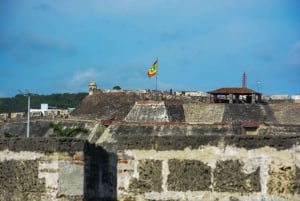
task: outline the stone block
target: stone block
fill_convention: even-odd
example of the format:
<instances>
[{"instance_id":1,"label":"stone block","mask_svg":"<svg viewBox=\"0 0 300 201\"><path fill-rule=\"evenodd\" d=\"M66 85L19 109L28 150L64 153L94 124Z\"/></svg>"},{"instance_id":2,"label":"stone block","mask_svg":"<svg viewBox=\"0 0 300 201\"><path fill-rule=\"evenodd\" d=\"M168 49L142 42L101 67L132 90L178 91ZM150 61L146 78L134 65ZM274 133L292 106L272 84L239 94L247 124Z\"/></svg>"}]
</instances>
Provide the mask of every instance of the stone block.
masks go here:
<instances>
[{"instance_id":1,"label":"stone block","mask_svg":"<svg viewBox=\"0 0 300 201\"><path fill-rule=\"evenodd\" d=\"M84 183L84 179L83 181L84 175L84 169L83 165L80 165L74 164L68 161L62 161L60 162L59 163L59 175L58 196L62 195L67 196L81 196L83 195Z\"/></svg>"},{"instance_id":2,"label":"stone block","mask_svg":"<svg viewBox=\"0 0 300 201\"><path fill-rule=\"evenodd\" d=\"M260 169L258 167L253 173L247 174L242 171L242 167L243 165L240 161L236 160L230 160L226 161L218 161L216 165L216 167L213 174L214 174L214 191L221 192L238 192L242 193L259 192L261 189L260 181L260 177L259 173Z\"/></svg>"},{"instance_id":3,"label":"stone block","mask_svg":"<svg viewBox=\"0 0 300 201\"><path fill-rule=\"evenodd\" d=\"M269 177L267 185L267 190L269 194L278 194L276 195L283 194L299 194L300 192L300 169L296 166L293 164L281 164L277 165L275 164L271 164L269 165L269 169L268 171Z\"/></svg>"},{"instance_id":4,"label":"stone block","mask_svg":"<svg viewBox=\"0 0 300 201\"><path fill-rule=\"evenodd\" d=\"M129 186L129 190L134 193L156 192L161 192L162 190L162 162L158 160L140 160L139 163L138 168L139 178L133 178L130 182Z\"/></svg>"},{"instance_id":5,"label":"stone block","mask_svg":"<svg viewBox=\"0 0 300 201\"><path fill-rule=\"evenodd\" d=\"M194 160L179 160L173 159L168 161L170 175L169 173L168 178L168 190L173 191L208 191L210 187L211 183L211 168L207 165L200 161Z\"/></svg>"},{"instance_id":6,"label":"stone block","mask_svg":"<svg viewBox=\"0 0 300 201\"><path fill-rule=\"evenodd\" d=\"M40 198L42 193L46 192L45 185L45 180L38 177L38 162L31 160L24 161L20 161L8 160L10 161L0 162L0 184L1 188L0 193L2 195L0 200L11 200L12 196L14 199L12 200L30 200L29 197L34 198L36 200L40 200L37 198Z\"/></svg>"}]
</instances>

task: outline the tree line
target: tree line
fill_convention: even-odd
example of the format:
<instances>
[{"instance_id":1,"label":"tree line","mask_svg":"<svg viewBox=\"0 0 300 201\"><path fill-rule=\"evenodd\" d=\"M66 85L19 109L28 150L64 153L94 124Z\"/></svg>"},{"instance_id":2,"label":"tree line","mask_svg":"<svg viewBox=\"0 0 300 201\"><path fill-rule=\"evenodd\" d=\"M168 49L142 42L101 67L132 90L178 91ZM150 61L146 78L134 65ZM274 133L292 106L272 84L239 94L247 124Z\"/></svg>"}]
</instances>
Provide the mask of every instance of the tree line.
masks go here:
<instances>
[{"instance_id":1,"label":"tree line","mask_svg":"<svg viewBox=\"0 0 300 201\"><path fill-rule=\"evenodd\" d=\"M84 97L86 97L88 93L82 93L65 93L61 94L39 95L34 95L30 97L30 108L38 109L40 108L42 103L46 103L50 106L59 108L60 109L75 108L80 104ZM14 97L4 98L0 98L0 113L22 112L27 112L28 102L28 97L21 94L18 94Z\"/></svg>"}]
</instances>

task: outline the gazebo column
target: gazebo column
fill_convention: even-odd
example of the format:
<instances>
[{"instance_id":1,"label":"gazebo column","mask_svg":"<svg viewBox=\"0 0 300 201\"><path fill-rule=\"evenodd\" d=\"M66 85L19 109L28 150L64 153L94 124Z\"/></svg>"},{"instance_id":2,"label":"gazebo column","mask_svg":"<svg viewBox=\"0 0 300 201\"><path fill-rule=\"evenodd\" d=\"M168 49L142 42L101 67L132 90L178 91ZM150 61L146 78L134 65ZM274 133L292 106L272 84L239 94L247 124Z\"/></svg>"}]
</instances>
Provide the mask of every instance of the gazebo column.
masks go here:
<instances>
[{"instance_id":1,"label":"gazebo column","mask_svg":"<svg viewBox=\"0 0 300 201\"><path fill-rule=\"evenodd\" d=\"M215 94L213 95L214 103L217 101L217 94Z\"/></svg>"},{"instance_id":2,"label":"gazebo column","mask_svg":"<svg viewBox=\"0 0 300 201\"><path fill-rule=\"evenodd\" d=\"M229 94L229 103L233 103L233 94Z\"/></svg>"},{"instance_id":3,"label":"gazebo column","mask_svg":"<svg viewBox=\"0 0 300 201\"><path fill-rule=\"evenodd\" d=\"M256 95L258 96L258 103L261 103L261 94Z\"/></svg>"},{"instance_id":4,"label":"gazebo column","mask_svg":"<svg viewBox=\"0 0 300 201\"><path fill-rule=\"evenodd\" d=\"M252 104L254 104L256 99L256 94L252 94L251 101Z\"/></svg>"}]
</instances>

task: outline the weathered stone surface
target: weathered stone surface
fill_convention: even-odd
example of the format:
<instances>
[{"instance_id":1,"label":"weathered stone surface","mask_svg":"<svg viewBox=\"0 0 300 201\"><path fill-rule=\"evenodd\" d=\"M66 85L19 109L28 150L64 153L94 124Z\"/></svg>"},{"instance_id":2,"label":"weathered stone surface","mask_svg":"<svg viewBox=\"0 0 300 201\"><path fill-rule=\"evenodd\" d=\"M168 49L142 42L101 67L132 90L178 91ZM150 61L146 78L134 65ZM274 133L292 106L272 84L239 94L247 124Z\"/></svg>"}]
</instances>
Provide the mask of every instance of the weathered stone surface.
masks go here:
<instances>
[{"instance_id":1,"label":"weathered stone surface","mask_svg":"<svg viewBox=\"0 0 300 201\"><path fill-rule=\"evenodd\" d=\"M288 134L289 135L296 135L300 133L300 125L286 124L276 124L272 125L264 126L262 129L260 126L258 133L260 135L268 135L272 134L273 135L280 136L280 135L284 136Z\"/></svg>"},{"instance_id":2,"label":"weathered stone surface","mask_svg":"<svg viewBox=\"0 0 300 201\"><path fill-rule=\"evenodd\" d=\"M270 164L268 174L269 172L269 179L267 184L268 192L268 193L273 194L299 194L300 192L300 172L298 167L293 164Z\"/></svg>"},{"instance_id":3,"label":"weathered stone surface","mask_svg":"<svg viewBox=\"0 0 300 201\"><path fill-rule=\"evenodd\" d=\"M84 139L88 139L90 141L94 140L93 137L99 135L99 133L103 128L100 127L104 125L99 124L99 122L95 121L87 121L76 119L47 119L41 118L39 119L31 119L30 124L30 137L38 138L39 137L48 137L54 134L52 128L50 128L50 124L53 123L58 123L64 127L65 128L69 128L80 127L85 128L89 131L86 133L80 133L76 135L76 138ZM27 123L24 118L22 120L15 122L16 121L11 122L9 121L3 124L0 124L0 137L4 137L4 133L7 132L11 134L16 137L26 137Z\"/></svg>"},{"instance_id":4,"label":"weathered stone surface","mask_svg":"<svg viewBox=\"0 0 300 201\"><path fill-rule=\"evenodd\" d=\"M90 96L86 96L83 100L81 104L72 112L72 115L79 116L91 119L97 118L102 119L110 119L123 120L129 112L134 105L136 101L140 100L144 97L137 93L128 93L123 91L110 93L103 93L99 91Z\"/></svg>"},{"instance_id":5,"label":"weathered stone surface","mask_svg":"<svg viewBox=\"0 0 300 201\"><path fill-rule=\"evenodd\" d=\"M41 194L46 191L45 186L45 180L38 177L38 165L37 161L17 161L12 160L6 161L0 163L0 201L15 200L41 200Z\"/></svg>"},{"instance_id":6,"label":"weathered stone surface","mask_svg":"<svg viewBox=\"0 0 300 201\"><path fill-rule=\"evenodd\" d=\"M87 142L87 141L69 138L68 139L60 138L30 138L22 139L13 138L9 139L0 139L1 148L0 153L0 201L35 200L58 200L63 201L84 200L116 200L117 194L116 184L117 170L117 159L114 153L109 153L101 148Z\"/></svg>"},{"instance_id":7,"label":"weathered stone surface","mask_svg":"<svg viewBox=\"0 0 300 201\"><path fill-rule=\"evenodd\" d=\"M300 104L295 103L297 104L290 102L292 101L278 101L276 104L276 101L270 101L274 103L268 104L270 108L270 109L273 113L276 120L279 124L285 124L289 125L290 124L294 124L299 125L300 109Z\"/></svg>"},{"instance_id":8,"label":"weathered stone surface","mask_svg":"<svg viewBox=\"0 0 300 201\"><path fill-rule=\"evenodd\" d=\"M225 104L225 108L224 115L222 121L225 122L268 122L277 123L273 113L269 106L270 105L252 104Z\"/></svg>"},{"instance_id":9,"label":"weathered stone surface","mask_svg":"<svg viewBox=\"0 0 300 201\"><path fill-rule=\"evenodd\" d=\"M113 125L111 129L111 133L117 135L117 136L122 135L120 136L128 135L132 136L133 135L138 136L136 135L144 136L142 135L153 136L192 136L213 135L217 135L221 136L226 135L230 135L234 134L232 128L231 124L199 124L193 125L182 123L175 124L171 123L156 123L158 124L146 123L142 124L138 123L127 123L123 124L119 124Z\"/></svg>"},{"instance_id":10,"label":"weathered stone surface","mask_svg":"<svg viewBox=\"0 0 300 201\"><path fill-rule=\"evenodd\" d=\"M229 199L229 201L241 201L239 199L233 196L230 196Z\"/></svg>"},{"instance_id":11,"label":"weathered stone surface","mask_svg":"<svg viewBox=\"0 0 300 201\"><path fill-rule=\"evenodd\" d=\"M167 109L163 101L152 101L149 103L142 103L136 102L135 104L126 117L125 120L129 122L170 122L169 117Z\"/></svg>"},{"instance_id":12,"label":"weathered stone surface","mask_svg":"<svg viewBox=\"0 0 300 201\"><path fill-rule=\"evenodd\" d=\"M173 191L184 191L182 192L191 191L200 191L209 190L209 188L211 184L211 168L207 165L200 161L192 160L179 160L173 159L175 160L169 160L168 164L169 166L169 173L167 182L168 184L168 190Z\"/></svg>"},{"instance_id":13,"label":"weathered stone surface","mask_svg":"<svg viewBox=\"0 0 300 201\"><path fill-rule=\"evenodd\" d=\"M185 115L182 102L176 102L178 103L170 102L165 102L165 106L167 110L167 114L169 118L170 122L186 122Z\"/></svg>"},{"instance_id":14,"label":"weathered stone surface","mask_svg":"<svg viewBox=\"0 0 300 201\"><path fill-rule=\"evenodd\" d=\"M259 168L254 172L250 174L247 174L242 171L242 167L243 165L240 161L236 160L230 160L228 161L218 161L216 165L216 167L213 173L214 175L214 189L215 191L224 192L238 192L242 193L247 192L257 192L261 190Z\"/></svg>"},{"instance_id":15,"label":"weathered stone surface","mask_svg":"<svg viewBox=\"0 0 300 201\"><path fill-rule=\"evenodd\" d=\"M296 145L300 144L300 135L290 135L292 136L286 135L276 136L272 135L254 136L236 136L232 135L234 136L225 136L224 139L226 145L233 145L242 148L249 149L247 150L259 148L266 146L272 147L278 150L282 150L292 148L294 144L295 145Z\"/></svg>"},{"instance_id":16,"label":"weathered stone surface","mask_svg":"<svg viewBox=\"0 0 300 201\"><path fill-rule=\"evenodd\" d=\"M278 150L290 149L294 145L300 144L300 135L284 136L275 136L271 135L257 136L231 135L226 136L218 135L194 135L188 136L178 135L174 134L169 136L159 136L140 134L141 135L136 134L134 130L137 126L133 126L130 128L134 132L131 134L124 134L115 136L117 140L118 148L119 150L130 149L139 149L148 150L154 148L158 150L182 150L188 147L192 149L196 149L203 145L207 145L216 146L220 143L224 143L225 146L232 145L240 148L244 148L248 150L260 148L266 146L272 147Z\"/></svg>"},{"instance_id":17,"label":"weathered stone surface","mask_svg":"<svg viewBox=\"0 0 300 201\"><path fill-rule=\"evenodd\" d=\"M84 191L84 180L77 178L84 178L84 164L82 163L77 163L66 161L61 161L59 164L59 171L58 192L58 196L64 195L73 196L82 196Z\"/></svg>"},{"instance_id":18,"label":"weathered stone surface","mask_svg":"<svg viewBox=\"0 0 300 201\"><path fill-rule=\"evenodd\" d=\"M21 151L32 151L49 153L58 152L66 152L71 154L71 155L75 153L76 151L80 151L84 149L84 147L87 142L87 141L79 139L69 138L29 138L31 139L25 138L5 138L0 140L0 151L2 150L9 149L9 150L18 152Z\"/></svg>"},{"instance_id":19,"label":"weathered stone surface","mask_svg":"<svg viewBox=\"0 0 300 201\"><path fill-rule=\"evenodd\" d=\"M223 117L225 109L225 105L223 104L215 104L195 103L188 103L190 104L185 104L183 105L186 122L196 122L209 123L222 122Z\"/></svg>"},{"instance_id":20,"label":"weathered stone surface","mask_svg":"<svg viewBox=\"0 0 300 201\"><path fill-rule=\"evenodd\" d=\"M130 149L144 149L148 150L153 148L155 145L155 138L151 136L141 136L131 137L127 135L123 136L118 136L117 145L118 143L118 148L119 150Z\"/></svg>"},{"instance_id":21,"label":"weathered stone surface","mask_svg":"<svg viewBox=\"0 0 300 201\"><path fill-rule=\"evenodd\" d=\"M109 152L100 147L83 140L58 138L0 139L0 173L3 177L0 182L0 200L57 200L115 200L119 199L130 200L183 200L187 201L202 200L214 201L219 200L230 201L243 200L247 201L264 200L288 201L293 200L300 200L300 173L299 169L300 149L299 135L283 136L230 136L193 134L193 127L189 125L147 125L144 129L125 124L125 133L118 127L111 126L111 144L115 143L117 152ZM42 190L26 188L20 184L14 185L22 187L5 191L2 187L7 181L5 176L9 169L17 166L9 176L17 182L27 180L26 176L19 176L21 180L16 180L13 176L17 170L26 175L27 167L37 172L30 176L46 185ZM211 129L222 130L223 126L214 125ZM73 177L66 182L61 182L59 179L68 180L68 176ZM150 134L143 132L145 128L151 130ZM174 131L175 135L168 133L168 129ZM8 161L15 165L3 165ZM76 176L82 181L77 182ZM25 169L21 168L25 162Z\"/></svg>"},{"instance_id":22,"label":"weathered stone surface","mask_svg":"<svg viewBox=\"0 0 300 201\"><path fill-rule=\"evenodd\" d=\"M155 192L161 192L162 188L161 189L162 183L162 162L157 160L141 160L139 163L138 170L139 174L139 178L133 178L129 186L130 191L136 193L142 193L154 191Z\"/></svg>"}]
</instances>

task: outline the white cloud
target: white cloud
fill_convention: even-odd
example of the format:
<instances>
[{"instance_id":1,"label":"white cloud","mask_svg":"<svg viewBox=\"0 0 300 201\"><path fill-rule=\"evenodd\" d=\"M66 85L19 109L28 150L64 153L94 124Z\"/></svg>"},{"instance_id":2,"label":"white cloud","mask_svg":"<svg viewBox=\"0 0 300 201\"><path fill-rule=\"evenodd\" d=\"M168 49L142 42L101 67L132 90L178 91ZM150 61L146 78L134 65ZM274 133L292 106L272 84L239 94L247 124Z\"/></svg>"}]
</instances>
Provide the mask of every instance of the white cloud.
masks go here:
<instances>
[{"instance_id":1,"label":"white cloud","mask_svg":"<svg viewBox=\"0 0 300 201\"><path fill-rule=\"evenodd\" d=\"M72 80L71 78L71 83L76 83L80 82L88 80L86 79L91 79L95 78L95 77L100 75L102 73L97 72L93 69L88 69L84 71L78 71L74 74Z\"/></svg>"},{"instance_id":2,"label":"white cloud","mask_svg":"<svg viewBox=\"0 0 300 201\"><path fill-rule=\"evenodd\" d=\"M18 34L7 32L1 32L0 34L2 37L0 40L0 49L7 54L12 58L18 61L28 61L35 64L40 64L45 61L46 58L50 58L49 54L53 54L56 56L61 56L65 57L74 55L77 51L73 44L66 40L55 39L38 33L18 33Z\"/></svg>"},{"instance_id":3,"label":"white cloud","mask_svg":"<svg viewBox=\"0 0 300 201\"><path fill-rule=\"evenodd\" d=\"M68 80L66 84L68 89L72 89L73 92L74 90L75 89L86 89L90 81L96 81L100 79L103 75L103 73L95 70L96 69L86 69L88 70L77 71L73 74L69 82Z\"/></svg>"}]
</instances>

